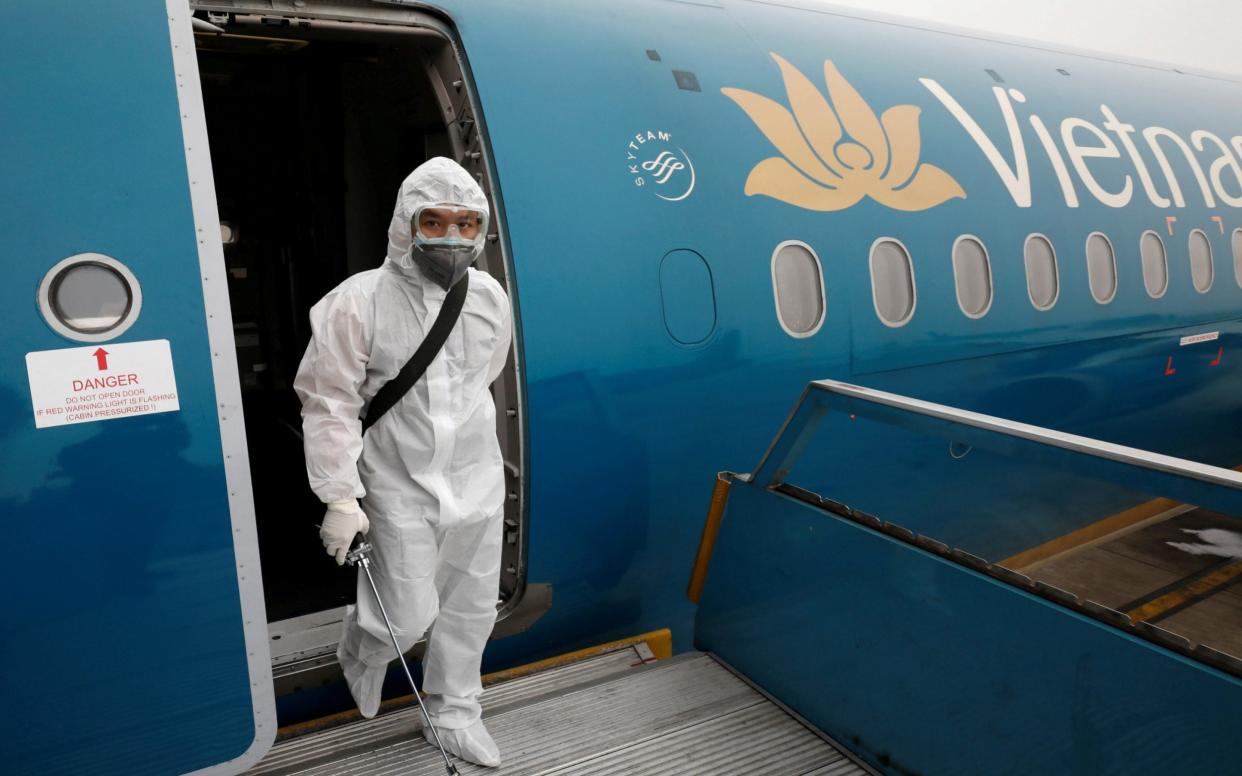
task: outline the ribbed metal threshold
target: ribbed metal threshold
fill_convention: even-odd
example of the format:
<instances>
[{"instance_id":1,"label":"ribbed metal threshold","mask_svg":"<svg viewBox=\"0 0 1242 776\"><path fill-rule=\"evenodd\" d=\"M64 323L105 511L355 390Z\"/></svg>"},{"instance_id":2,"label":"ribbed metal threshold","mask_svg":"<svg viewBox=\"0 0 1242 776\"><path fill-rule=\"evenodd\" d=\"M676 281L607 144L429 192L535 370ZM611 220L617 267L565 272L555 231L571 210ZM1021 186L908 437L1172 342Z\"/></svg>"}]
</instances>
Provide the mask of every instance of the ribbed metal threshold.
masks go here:
<instances>
[{"instance_id":1,"label":"ribbed metal threshold","mask_svg":"<svg viewBox=\"0 0 1242 776\"><path fill-rule=\"evenodd\" d=\"M501 684L488 689L484 696L485 720L501 749L505 765L493 770L459 763L462 774L493 774L500 776L641 774L718 775L768 773L821 776L868 773L827 742L704 653L692 653L642 666L632 648ZM435 776L444 772L437 753L423 740L416 708L403 710L282 742L251 772L268 776L307 775Z\"/></svg>"}]
</instances>

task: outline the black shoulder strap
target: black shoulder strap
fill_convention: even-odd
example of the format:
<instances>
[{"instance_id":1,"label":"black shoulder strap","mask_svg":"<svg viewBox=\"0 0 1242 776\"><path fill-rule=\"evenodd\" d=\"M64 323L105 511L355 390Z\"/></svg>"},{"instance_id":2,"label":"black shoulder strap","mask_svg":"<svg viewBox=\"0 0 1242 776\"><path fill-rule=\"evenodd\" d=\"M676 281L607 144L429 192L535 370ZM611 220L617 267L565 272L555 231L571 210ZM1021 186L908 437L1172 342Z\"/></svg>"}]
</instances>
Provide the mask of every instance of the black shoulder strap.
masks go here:
<instances>
[{"instance_id":1,"label":"black shoulder strap","mask_svg":"<svg viewBox=\"0 0 1242 776\"><path fill-rule=\"evenodd\" d=\"M421 377L442 348L461 313L468 288L469 271L449 291L437 317L422 343L396 376L380 388L371 401L366 416L362 420L363 433L373 425L390 409L401 400L408 391Z\"/></svg>"}]
</instances>

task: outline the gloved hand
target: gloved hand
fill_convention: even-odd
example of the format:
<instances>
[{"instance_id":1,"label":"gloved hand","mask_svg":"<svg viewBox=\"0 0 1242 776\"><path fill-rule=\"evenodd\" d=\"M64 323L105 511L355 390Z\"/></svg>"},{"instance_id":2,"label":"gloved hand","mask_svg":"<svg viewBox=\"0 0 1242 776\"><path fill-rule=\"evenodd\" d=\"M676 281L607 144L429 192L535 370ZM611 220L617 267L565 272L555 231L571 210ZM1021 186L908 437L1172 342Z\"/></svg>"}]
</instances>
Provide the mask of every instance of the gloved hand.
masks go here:
<instances>
[{"instance_id":1,"label":"gloved hand","mask_svg":"<svg viewBox=\"0 0 1242 776\"><path fill-rule=\"evenodd\" d=\"M359 533L366 534L369 530L369 522L356 499L329 502L319 533L328 554L334 556L338 565L343 565L346 556L355 537Z\"/></svg>"}]
</instances>

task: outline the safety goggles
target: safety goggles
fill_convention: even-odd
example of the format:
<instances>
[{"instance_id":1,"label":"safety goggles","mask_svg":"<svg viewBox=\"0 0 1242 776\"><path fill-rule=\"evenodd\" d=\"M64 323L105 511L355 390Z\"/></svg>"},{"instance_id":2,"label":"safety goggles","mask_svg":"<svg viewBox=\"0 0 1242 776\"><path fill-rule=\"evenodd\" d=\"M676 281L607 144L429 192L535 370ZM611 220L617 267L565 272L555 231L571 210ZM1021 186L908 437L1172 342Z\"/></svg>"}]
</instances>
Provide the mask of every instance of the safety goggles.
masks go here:
<instances>
[{"instance_id":1,"label":"safety goggles","mask_svg":"<svg viewBox=\"0 0 1242 776\"><path fill-rule=\"evenodd\" d=\"M487 212L451 203L438 203L421 206L414 213L411 224L416 240L422 243L473 245L479 244L485 239L487 224Z\"/></svg>"}]
</instances>

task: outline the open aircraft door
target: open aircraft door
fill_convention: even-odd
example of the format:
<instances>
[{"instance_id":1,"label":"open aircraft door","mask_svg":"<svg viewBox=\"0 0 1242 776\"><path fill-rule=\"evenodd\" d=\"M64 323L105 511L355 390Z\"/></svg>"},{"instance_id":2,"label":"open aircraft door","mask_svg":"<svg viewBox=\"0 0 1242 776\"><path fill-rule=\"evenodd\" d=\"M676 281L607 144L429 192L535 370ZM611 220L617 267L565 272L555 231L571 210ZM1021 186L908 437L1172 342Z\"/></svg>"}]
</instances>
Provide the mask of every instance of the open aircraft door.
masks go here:
<instances>
[{"instance_id":1,"label":"open aircraft door","mask_svg":"<svg viewBox=\"0 0 1242 776\"><path fill-rule=\"evenodd\" d=\"M229 305L189 10L185 0L40 1L7 3L0 18L0 167L2 248L0 385L4 472L0 480L4 544L0 693L4 700L3 771L12 774L102 774L239 773L269 748L276 729L266 625Z\"/></svg>"}]
</instances>

